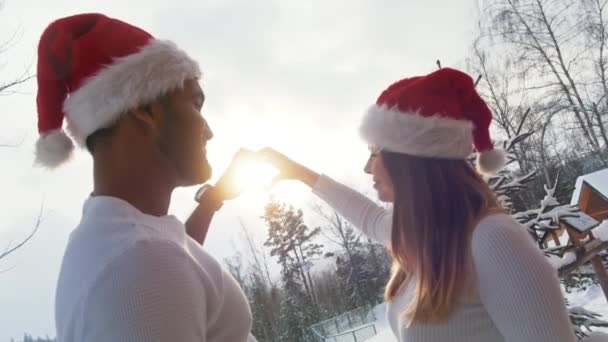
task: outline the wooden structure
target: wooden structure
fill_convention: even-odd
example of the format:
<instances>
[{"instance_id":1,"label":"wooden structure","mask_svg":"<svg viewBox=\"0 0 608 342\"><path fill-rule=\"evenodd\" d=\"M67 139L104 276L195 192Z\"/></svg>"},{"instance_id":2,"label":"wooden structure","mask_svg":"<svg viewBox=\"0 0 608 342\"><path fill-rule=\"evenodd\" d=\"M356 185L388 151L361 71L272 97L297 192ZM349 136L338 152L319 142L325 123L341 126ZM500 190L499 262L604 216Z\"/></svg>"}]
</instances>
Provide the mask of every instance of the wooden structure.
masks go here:
<instances>
[{"instance_id":1,"label":"wooden structure","mask_svg":"<svg viewBox=\"0 0 608 342\"><path fill-rule=\"evenodd\" d=\"M600 222L592 217L581 210L578 217L566 217L560 218L560 227L567 233L569 238L572 243L576 245L580 245L580 242L588 238L593 239L592 230L598 226L599 226Z\"/></svg>"},{"instance_id":2,"label":"wooden structure","mask_svg":"<svg viewBox=\"0 0 608 342\"><path fill-rule=\"evenodd\" d=\"M608 218L608 169L604 169L590 174L579 177L576 182L575 189L572 196L571 203L573 205L577 205L583 212L600 222Z\"/></svg>"},{"instance_id":3,"label":"wooden structure","mask_svg":"<svg viewBox=\"0 0 608 342\"><path fill-rule=\"evenodd\" d=\"M581 211L580 217L567 217L560 219L560 226L567 232L570 239L570 246L564 249L564 252L574 252L576 256L576 260L573 264L566 265L559 270L560 274L565 274L569 273L578 267L590 261L606 298L608 301L608 273L604 267L599 253L608 249L608 241L602 241L594 237L593 231L603 220L608 219L608 168L594 173L582 176L577 179L575 190L571 200L571 204L577 205ZM557 244L560 242L555 239Z\"/></svg>"}]
</instances>

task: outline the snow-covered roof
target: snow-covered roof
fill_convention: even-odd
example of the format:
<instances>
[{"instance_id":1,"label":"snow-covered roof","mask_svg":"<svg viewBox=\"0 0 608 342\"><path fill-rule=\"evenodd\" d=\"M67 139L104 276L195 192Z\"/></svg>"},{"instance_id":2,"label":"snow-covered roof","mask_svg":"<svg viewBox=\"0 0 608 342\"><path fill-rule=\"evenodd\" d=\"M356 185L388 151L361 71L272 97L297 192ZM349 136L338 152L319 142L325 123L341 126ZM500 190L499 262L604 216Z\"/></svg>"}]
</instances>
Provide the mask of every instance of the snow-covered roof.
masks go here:
<instances>
[{"instance_id":1,"label":"snow-covered roof","mask_svg":"<svg viewBox=\"0 0 608 342\"><path fill-rule=\"evenodd\" d=\"M583 183L586 183L593 188L602 195L608 198L608 168L598 171L584 175L578 177L575 184L575 188L571 198L571 204L575 205L578 204L579 199L582 189Z\"/></svg>"},{"instance_id":2,"label":"snow-covered roof","mask_svg":"<svg viewBox=\"0 0 608 342\"><path fill-rule=\"evenodd\" d=\"M576 230L581 233L586 232L596 227L601 223L596 220L583 212L579 212L574 216L569 216L561 217L559 220L566 223Z\"/></svg>"}]
</instances>

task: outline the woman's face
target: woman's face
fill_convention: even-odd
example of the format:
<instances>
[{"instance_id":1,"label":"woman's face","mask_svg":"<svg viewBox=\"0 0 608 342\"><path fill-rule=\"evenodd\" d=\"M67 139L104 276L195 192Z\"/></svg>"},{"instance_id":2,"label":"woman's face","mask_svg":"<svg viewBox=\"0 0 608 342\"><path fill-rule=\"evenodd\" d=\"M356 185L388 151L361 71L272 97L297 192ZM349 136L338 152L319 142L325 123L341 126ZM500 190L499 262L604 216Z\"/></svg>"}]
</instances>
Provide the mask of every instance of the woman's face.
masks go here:
<instances>
[{"instance_id":1,"label":"woman's face","mask_svg":"<svg viewBox=\"0 0 608 342\"><path fill-rule=\"evenodd\" d=\"M379 148L370 145L370 155L364 169L365 173L369 174L373 176L374 186L378 194L379 199L384 202L394 202L394 191L392 182L383 162L382 155Z\"/></svg>"}]
</instances>

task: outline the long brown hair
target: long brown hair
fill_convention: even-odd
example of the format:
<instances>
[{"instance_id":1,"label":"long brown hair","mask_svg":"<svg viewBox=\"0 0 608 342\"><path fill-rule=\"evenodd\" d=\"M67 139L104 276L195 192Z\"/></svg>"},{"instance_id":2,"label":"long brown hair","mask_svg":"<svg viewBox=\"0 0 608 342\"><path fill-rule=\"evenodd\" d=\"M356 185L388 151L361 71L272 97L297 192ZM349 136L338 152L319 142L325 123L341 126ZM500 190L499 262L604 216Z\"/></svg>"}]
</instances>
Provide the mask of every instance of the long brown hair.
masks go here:
<instances>
[{"instance_id":1,"label":"long brown hair","mask_svg":"<svg viewBox=\"0 0 608 342\"><path fill-rule=\"evenodd\" d=\"M388 152L382 152L382 159L393 184L394 190L394 211L390 251L393 258L393 272L385 292L386 301L391 301L408 281L415 279L415 293L412 301L403 314L416 321L423 322L437 321L448 316L454 308L458 298L463 292L470 265L470 241L474 227L484 212L498 207L495 197L488 185L466 160L457 160L426 158Z\"/></svg>"}]
</instances>

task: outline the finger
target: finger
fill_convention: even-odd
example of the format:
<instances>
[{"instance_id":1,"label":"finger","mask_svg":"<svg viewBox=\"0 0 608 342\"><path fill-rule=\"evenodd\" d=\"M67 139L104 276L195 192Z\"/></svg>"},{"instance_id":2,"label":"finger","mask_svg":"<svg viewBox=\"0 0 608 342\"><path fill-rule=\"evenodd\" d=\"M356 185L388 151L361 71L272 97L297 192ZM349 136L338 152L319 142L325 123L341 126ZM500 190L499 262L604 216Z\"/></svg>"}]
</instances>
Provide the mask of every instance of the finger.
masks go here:
<instances>
[{"instance_id":1,"label":"finger","mask_svg":"<svg viewBox=\"0 0 608 342\"><path fill-rule=\"evenodd\" d=\"M251 150L244 148L240 148L236 153L234 157L237 158L243 158L250 157L256 154Z\"/></svg>"},{"instance_id":2,"label":"finger","mask_svg":"<svg viewBox=\"0 0 608 342\"><path fill-rule=\"evenodd\" d=\"M277 151L271 148L267 147L262 149L258 151L258 155L266 161L276 165L277 164L281 163L281 160L285 159L286 157Z\"/></svg>"},{"instance_id":3,"label":"finger","mask_svg":"<svg viewBox=\"0 0 608 342\"><path fill-rule=\"evenodd\" d=\"M283 173L279 173L278 175L273 178L270 184L273 186L280 182L288 179Z\"/></svg>"},{"instance_id":4,"label":"finger","mask_svg":"<svg viewBox=\"0 0 608 342\"><path fill-rule=\"evenodd\" d=\"M239 149L234 155L231 162L231 165L236 165L240 163L249 161L255 159L255 152L252 151L247 149Z\"/></svg>"},{"instance_id":5,"label":"finger","mask_svg":"<svg viewBox=\"0 0 608 342\"><path fill-rule=\"evenodd\" d=\"M264 153L272 153L276 151L270 147L265 147L260 149L259 148L258 153L266 154Z\"/></svg>"}]
</instances>

